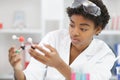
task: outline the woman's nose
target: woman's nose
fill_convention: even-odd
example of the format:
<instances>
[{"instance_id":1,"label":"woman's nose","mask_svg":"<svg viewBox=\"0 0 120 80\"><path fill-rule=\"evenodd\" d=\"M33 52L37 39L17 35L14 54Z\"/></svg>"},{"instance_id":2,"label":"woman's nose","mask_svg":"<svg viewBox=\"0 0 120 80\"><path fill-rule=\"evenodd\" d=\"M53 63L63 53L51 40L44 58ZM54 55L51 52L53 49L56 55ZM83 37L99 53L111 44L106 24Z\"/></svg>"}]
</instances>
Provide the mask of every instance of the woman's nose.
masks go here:
<instances>
[{"instance_id":1,"label":"woman's nose","mask_svg":"<svg viewBox=\"0 0 120 80\"><path fill-rule=\"evenodd\" d=\"M80 34L80 32L78 28L75 28L74 31L73 31L75 36L79 36Z\"/></svg>"}]
</instances>

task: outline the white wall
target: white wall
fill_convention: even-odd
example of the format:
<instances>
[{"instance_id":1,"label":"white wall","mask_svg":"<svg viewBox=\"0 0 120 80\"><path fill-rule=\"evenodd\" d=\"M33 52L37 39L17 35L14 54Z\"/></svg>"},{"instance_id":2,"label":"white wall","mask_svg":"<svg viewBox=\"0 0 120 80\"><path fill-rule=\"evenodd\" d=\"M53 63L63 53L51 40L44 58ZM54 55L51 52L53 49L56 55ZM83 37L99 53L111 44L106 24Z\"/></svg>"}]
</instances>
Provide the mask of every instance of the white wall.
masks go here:
<instances>
[{"instance_id":1,"label":"white wall","mask_svg":"<svg viewBox=\"0 0 120 80\"><path fill-rule=\"evenodd\" d=\"M103 1L106 5L109 11L111 16L114 15L120 15L120 0L103 0Z\"/></svg>"},{"instance_id":2,"label":"white wall","mask_svg":"<svg viewBox=\"0 0 120 80\"><path fill-rule=\"evenodd\" d=\"M42 17L42 23L43 31L44 35L50 31L53 30L58 29L63 27L63 23L64 13L64 1L62 0L42 0L41 4L42 2L41 6L42 5L41 7L42 11L41 9L42 15L41 14Z\"/></svg>"},{"instance_id":3,"label":"white wall","mask_svg":"<svg viewBox=\"0 0 120 80\"><path fill-rule=\"evenodd\" d=\"M66 12L66 8L70 6L71 6L71 5L73 1L74 0L64 0L64 20L63 24L64 22L64 27L67 28L69 27L69 20L68 16Z\"/></svg>"}]
</instances>

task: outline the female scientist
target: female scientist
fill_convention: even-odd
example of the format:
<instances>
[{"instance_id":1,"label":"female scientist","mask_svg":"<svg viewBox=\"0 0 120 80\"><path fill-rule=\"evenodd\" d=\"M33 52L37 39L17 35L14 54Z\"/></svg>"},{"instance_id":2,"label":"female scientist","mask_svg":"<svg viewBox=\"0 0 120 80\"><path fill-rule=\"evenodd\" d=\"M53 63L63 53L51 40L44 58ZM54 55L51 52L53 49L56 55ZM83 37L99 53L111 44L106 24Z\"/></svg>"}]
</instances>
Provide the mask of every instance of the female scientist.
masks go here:
<instances>
[{"instance_id":1,"label":"female scientist","mask_svg":"<svg viewBox=\"0 0 120 80\"><path fill-rule=\"evenodd\" d=\"M106 8L106 7L101 0L74 0L73 4L69 7L68 6L67 11L70 21L69 26L69 30L59 30L53 31L47 34L42 40L39 45L32 46L36 49L30 48L29 52L32 57L30 62L27 68L23 71L21 63L21 58L20 54L16 54L15 52L15 48L11 47L9 50L9 60L14 70L14 73L16 80L71 80L71 72L78 72L89 73L90 75L90 80L109 80L109 79L111 75L111 69L114 63L115 56L111 49L106 45L106 43L101 40L97 39L94 38L94 36L99 34L105 27L108 22L110 17Z\"/></svg>"}]
</instances>

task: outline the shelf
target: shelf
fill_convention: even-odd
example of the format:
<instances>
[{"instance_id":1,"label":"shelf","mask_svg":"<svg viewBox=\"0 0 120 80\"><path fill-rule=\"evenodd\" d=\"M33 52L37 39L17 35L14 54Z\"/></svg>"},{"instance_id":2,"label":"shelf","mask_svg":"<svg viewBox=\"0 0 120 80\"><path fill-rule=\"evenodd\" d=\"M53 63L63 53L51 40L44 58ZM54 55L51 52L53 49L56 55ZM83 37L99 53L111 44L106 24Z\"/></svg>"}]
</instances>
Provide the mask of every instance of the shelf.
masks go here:
<instances>
[{"instance_id":1,"label":"shelf","mask_svg":"<svg viewBox=\"0 0 120 80\"><path fill-rule=\"evenodd\" d=\"M102 35L120 35L120 31L108 30L104 30L99 34Z\"/></svg>"},{"instance_id":2,"label":"shelf","mask_svg":"<svg viewBox=\"0 0 120 80\"><path fill-rule=\"evenodd\" d=\"M0 33L19 33L24 34L22 33L27 34L42 34L41 30L35 29L2 29L1 28ZM104 30L99 34L102 35L120 35L120 31L108 30Z\"/></svg>"},{"instance_id":3,"label":"shelf","mask_svg":"<svg viewBox=\"0 0 120 80\"><path fill-rule=\"evenodd\" d=\"M41 34L41 30L33 29L2 29L1 28L0 33L15 33L24 34L22 33L27 34Z\"/></svg>"},{"instance_id":4,"label":"shelf","mask_svg":"<svg viewBox=\"0 0 120 80\"><path fill-rule=\"evenodd\" d=\"M0 75L0 80L3 79L11 79L12 80L13 79L13 75Z\"/></svg>"}]
</instances>

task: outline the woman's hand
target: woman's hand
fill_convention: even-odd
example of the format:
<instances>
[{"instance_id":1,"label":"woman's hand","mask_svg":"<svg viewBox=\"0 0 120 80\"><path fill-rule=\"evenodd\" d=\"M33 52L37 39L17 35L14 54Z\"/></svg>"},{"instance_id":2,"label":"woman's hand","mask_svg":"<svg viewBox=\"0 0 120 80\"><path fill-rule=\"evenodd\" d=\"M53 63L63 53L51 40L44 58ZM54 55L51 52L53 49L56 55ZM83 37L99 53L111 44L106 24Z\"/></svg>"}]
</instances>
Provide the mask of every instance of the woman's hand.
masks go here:
<instances>
[{"instance_id":1,"label":"woman's hand","mask_svg":"<svg viewBox=\"0 0 120 80\"><path fill-rule=\"evenodd\" d=\"M67 80L71 80L71 67L70 69L69 65L66 64L60 57L57 51L56 50L56 49L49 45L44 45L48 50L49 48L49 51L44 49L41 47L36 45L36 46L33 47L36 49L31 48L29 51L30 55L36 59L37 60L48 66L50 66L56 68L66 79ZM42 51L40 52L44 53L42 54L36 50Z\"/></svg>"},{"instance_id":2,"label":"woman's hand","mask_svg":"<svg viewBox=\"0 0 120 80\"><path fill-rule=\"evenodd\" d=\"M32 49L32 48L29 50L29 52L31 56L34 57L35 59L43 63L44 64L48 66L54 67L57 68L60 65L61 62L63 62L62 59L59 57L58 52L56 51L56 49L54 49L52 46L49 45L44 45L46 48L49 49L49 51L44 49L43 48L37 45L34 46L35 49ZM43 54L39 53L42 52ZM37 50L39 50L38 52ZM36 49L38 49L36 50ZM39 51L40 51L40 52Z\"/></svg>"},{"instance_id":3,"label":"woman's hand","mask_svg":"<svg viewBox=\"0 0 120 80\"><path fill-rule=\"evenodd\" d=\"M16 80L26 80L26 78L22 70L23 70L22 59L22 55L19 53L20 54L16 53L14 46L13 48L12 46L9 50L9 56L8 54L10 64L11 64L14 70L14 73Z\"/></svg>"},{"instance_id":4,"label":"woman's hand","mask_svg":"<svg viewBox=\"0 0 120 80\"><path fill-rule=\"evenodd\" d=\"M21 54L19 54L15 52L15 48L13 47L12 46L9 50L9 56L8 54L10 64L11 64L14 70L22 70L23 69L22 66L22 59Z\"/></svg>"}]
</instances>

